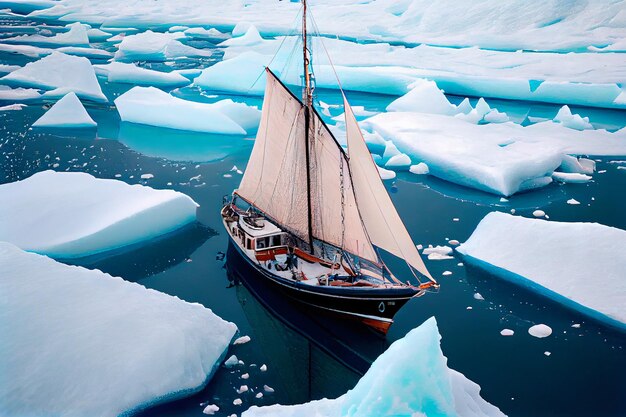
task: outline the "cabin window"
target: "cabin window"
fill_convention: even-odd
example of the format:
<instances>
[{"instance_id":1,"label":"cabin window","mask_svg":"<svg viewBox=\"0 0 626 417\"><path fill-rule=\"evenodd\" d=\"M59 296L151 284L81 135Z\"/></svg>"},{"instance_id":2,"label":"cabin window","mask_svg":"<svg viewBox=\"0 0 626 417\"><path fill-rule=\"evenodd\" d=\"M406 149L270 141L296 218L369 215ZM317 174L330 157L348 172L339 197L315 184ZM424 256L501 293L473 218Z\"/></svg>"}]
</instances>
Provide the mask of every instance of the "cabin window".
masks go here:
<instances>
[{"instance_id":1,"label":"cabin window","mask_svg":"<svg viewBox=\"0 0 626 417\"><path fill-rule=\"evenodd\" d=\"M269 238L265 237L261 238L257 238L256 241L256 248L257 250L262 249L269 247Z\"/></svg>"},{"instance_id":2,"label":"cabin window","mask_svg":"<svg viewBox=\"0 0 626 417\"><path fill-rule=\"evenodd\" d=\"M270 237L271 241L271 242L270 246L274 247L276 246L280 246L281 244L281 235L275 235Z\"/></svg>"},{"instance_id":3,"label":"cabin window","mask_svg":"<svg viewBox=\"0 0 626 417\"><path fill-rule=\"evenodd\" d=\"M246 239L246 249L251 250L253 246L254 240L252 239Z\"/></svg>"}]
</instances>

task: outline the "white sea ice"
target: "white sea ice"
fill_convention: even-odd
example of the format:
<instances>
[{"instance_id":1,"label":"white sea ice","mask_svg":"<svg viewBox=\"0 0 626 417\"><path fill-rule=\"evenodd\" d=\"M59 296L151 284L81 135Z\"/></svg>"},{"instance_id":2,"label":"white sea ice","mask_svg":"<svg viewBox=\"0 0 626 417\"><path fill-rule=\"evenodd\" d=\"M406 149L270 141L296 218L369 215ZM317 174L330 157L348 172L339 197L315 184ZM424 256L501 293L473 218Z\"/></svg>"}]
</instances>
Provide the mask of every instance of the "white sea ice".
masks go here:
<instances>
[{"instance_id":1,"label":"white sea ice","mask_svg":"<svg viewBox=\"0 0 626 417\"><path fill-rule=\"evenodd\" d=\"M569 106L565 105L559 109L557 115L552 119L556 122L560 123L566 127L573 129L580 130L593 129L588 117L584 117L584 118L577 114L572 114Z\"/></svg>"},{"instance_id":2,"label":"white sea ice","mask_svg":"<svg viewBox=\"0 0 626 417\"><path fill-rule=\"evenodd\" d=\"M247 334L236 339L233 343L233 345L237 345L244 344L250 342L251 339Z\"/></svg>"},{"instance_id":3,"label":"white sea ice","mask_svg":"<svg viewBox=\"0 0 626 417\"><path fill-rule=\"evenodd\" d=\"M579 205L580 203L580 202L572 198L567 200L567 204L574 205Z\"/></svg>"},{"instance_id":4,"label":"white sea ice","mask_svg":"<svg viewBox=\"0 0 626 417\"><path fill-rule=\"evenodd\" d=\"M380 176L382 180L388 180L393 179L397 176L396 175L395 171L390 170L377 166L378 171Z\"/></svg>"},{"instance_id":5,"label":"white sea ice","mask_svg":"<svg viewBox=\"0 0 626 417\"><path fill-rule=\"evenodd\" d=\"M220 410L218 406L213 404L209 404L203 409L203 413L209 415L213 415Z\"/></svg>"},{"instance_id":6,"label":"white sea ice","mask_svg":"<svg viewBox=\"0 0 626 417\"><path fill-rule=\"evenodd\" d=\"M544 338L550 336L552 333L552 329L548 326L544 324L538 324L532 326L528 329L528 333L533 336L537 338Z\"/></svg>"},{"instance_id":7,"label":"white sea ice","mask_svg":"<svg viewBox=\"0 0 626 417\"><path fill-rule=\"evenodd\" d=\"M8 241L26 250L60 258L69 258L85 256L148 240L175 230L195 220L197 204L186 195L170 190L157 190L141 185L130 185L118 180L97 179L87 173L62 173L51 171L43 171L21 181L0 185L0 200L4 202L0 207L0 241Z\"/></svg>"},{"instance_id":8,"label":"white sea ice","mask_svg":"<svg viewBox=\"0 0 626 417\"><path fill-rule=\"evenodd\" d=\"M212 52L208 50L197 49L183 44L179 40L185 38L184 32L166 33L161 33L148 30L141 33L125 36L122 40L115 55L115 59L124 61L151 60L161 61L174 58L183 57L206 57L211 56Z\"/></svg>"},{"instance_id":9,"label":"white sea ice","mask_svg":"<svg viewBox=\"0 0 626 417\"><path fill-rule=\"evenodd\" d=\"M248 106L242 103L236 103L231 100L225 100L215 103L201 103L180 99L154 87L134 87L114 100L122 121L144 124L182 130L239 135L244 135L249 131L253 131L259 123L261 112L255 107Z\"/></svg>"},{"instance_id":10,"label":"white sea ice","mask_svg":"<svg viewBox=\"0 0 626 417\"><path fill-rule=\"evenodd\" d=\"M44 45L67 46L89 46L89 40L86 28L80 23L76 22L66 26L70 29L66 32L61 32L51 36L44 36L39 34L29 35L24 35L2 39L2 42L11 43Z\"/></svg>"},{"instance_id":11,"label":"white sea ice","mask_svg":"<svg viewBox=\"0 0 626 417\"><path fill-rule=\"evenodd\" d=\"M4 85L0 85L0 100L5 101L25 101L38 99L42 96L37 89L27 88L17 87L19 88L11 88Z\"/></svg>"},{"instance_id":12,"label":"white sea ice","mask_svg":"<svg viewBox=\"0 0 626 417\"><path fill-rule=\"evenodd\" d=\"M421 162L415 165L411 165L409 169L410 172L419 175L424 175L429 173L429 169L427 164Z\"/></svg>"},{"instance_id":13,"label":"white sea ice","mask_svg":"<svg viewBox=\"0 0 626 417\"><path fill-rule=\"evenodd\" d=\"M457 107L451 104L439 88L435 82L423 79L418 79L407 87L411 89L406 94L400 97L387 106L386 111L410 111L422 113L431 113L449 115L454 115L461 112Z\"/></svg>"},{"instance_id":14,"label":"white sea ice","mask_svg":"<svg viewBox=\"0 0 626 417\"><path fill-rule=\"evenodd\" d=\"M385 164L385 168L402 169L408 169L411 165L411 160L409 156L403 153L399 153L389 158Z\"/></svg>"},{"instance_id":15,"label":"white sea ice","mask_svg":"<svg viewBox=\"0 0 626 417\"><path fill-rule=\"evenodd\" d=\"M43 97L61 97L70 92L76 93L79 97L99 102L106 102L107 98L103 94L90 61L86 58L67 55L59 52L53 53L37 61L26 64L23 68L16 70L1 78L2 81L27 87L31 87L48 90Z\"/></svg>"},{"instance_id":16,"label":"white sea ice","mask_svg":"<svg viewBox=\"0 0 626 417\"><path fill-rule=\"evenodd\" d=\"M70 92L58 101L43 115L33 123L32 127L51 127L74 128L84 128L97 126L97 124L90 116L74 92Z\"/></svg>"},{"instance_id":17,"label":"white sea ice","mask_svg":"<svg viewBox=\"0 0 626 417\"><path fill-rule=\"evenodd\" d=\"M626 323L626 305L623 301L626 285L623 275L626 270L626 252L615 248L626 248L626 231L595 223L568 223L525 218L492 211L481 221L470 238L456 250L471 260L478 260L496 275L534 290L582 312L621 327Z\"/></svg>"},{"instance_id":18,"label":"white sea ice","mask_svg":"<svg viewBox=\"0 0 626 417\"><path fill-rule=\"evenodd\" d=\"M140 67L132 63L113 62L102 65L93 65L97 75L105 77L110 82L115 82L126 83L143 86L178 87L187 85L191 82L188 78L177 72L162 72Z\"/></svg>"},{"instance_id":19,"label":"white sea ice","mask_svg":"<svg viewBox=\"0 0 626 417\"><path fill-rule=\"evenodd\" d=\"M488 403L480 397L480 387L461 374L447 367L447 361L440 348L440 337L435 319L430 317L425 323L409 332L405 337L395 342L380 356L374 362L370 368L353 389L334 400L324 399L294 406L275 405L266 407L252 407L241 415L244 417L280 417L313 416L326 417L351 415L356 416L447 416L464 417L503 416L502 412L496 407Z\"/></svg>"},{"instance_id":20,"label":"white sea ice","mask_svg":"<svg viewBox=\"0 0 626 417\"><path fill-rule=\"evenodd\" d=\"M236 355L232 355L224 362L224 366L228 368L232 367L237 365L239 361Z\"/></svg>"},{"instance_id":21,"label":"white sea ice","mask_svg":"<svg viewBox=\"0 0 626 417\"><path fill-rule=\"evenodd\" d=\"M537 209L538 210L534 210L532 214L533 214L534 217L539 217L539 218L547 216L546 215L546 214L543 210Z\"/></svg>"},{"instance_id":22,"label":"white sea ice","mask_svg":"<svg viewBox=\"0 0 626 417\"><path fill-rule=\"evenodd\" d=\"M425 255L435 254L444 255L450 255L453 253L453 249L451 247L445 246L440 246L438 245L434 247L430 246L424 249L422 253Z\"/></svg>"},{"instance_id":23,"label":"white sea ice","mask_svg":"<svg viewBox=\"0 0 626 417\"><path fill-rule=\"evenodd\" d=\"M22 108L27 106L24 104L10 104L12 105L0 106L0 111L18 111L24 109Z\"/></svg>"},{"instance_id":24,"label":"white sea ice","mask_svg":"<svg viewBox=\"0 0 626 417\"><path fill-rule=\"evenodd\" d=\"M596 164L593 160L585 158L578 158L568 155L564 155L562 162L559 168L562 172L570 173L593 174L596 168Z\"/></svg>"},{"instance_id":25,"label":"white sea ice","mask_svg":"<svg viewBox=\"0 0 626 417\"><path fill-rule=\"evenodd\" d=\"M112 37L112 33L107 32L100 29L94 28L90 28L88 29L87 30L87 34L90 42L102 42L111 37Z\"/></svg>"},{"instance_id":26,"label":"white sea ice","mask_svg":"<svg viewBox=\"0 0 626 417\"><path fill-rule=\"evenodd\" d=\"M185 30L184 31L185 36L192 38L203 39L224 39L228 37L227 35L214 28L206 29L202 27L193 27Z\"/></svg>"},{"instance_id":27,"label":"white sea ice","mask_svg":"<svg viewBox=\"0 0 626 417\"><path fill-rule=\"evenodd\" d=\"M480 301L484 300L484 298L480 293L476 292L473 296L473 298Z\"/></svg>"},{"instance_id":28,"label":"white sea ice","mask_svg":"<svg viewBox=\"0 0 626 417\"><path fill-rule=\"evenodd\" d=\"M552 178L557 181L565 183L585 183L591 180L592 178L591 176L583 174L575 173L554 172L552 175Z\"/></svg>"},{"instance_id":29,"label":"white sea ice","mask_svg":"<svg viewBox=\"0 0 626 417\"><path fill-rule=\"evenodd\" d=\"M190 394L200 389L209 381L224 355L237 328L234 324L223 320L199 304L185 301L102 272L63 264L41 255L25 252L4 241L0 247L0 293L12 295L0 298L0 352L0 367L4 376L0 381L0 408L3 414L13 416L36 415L65 415L115 417L145 406ZM45 314L40 310L45 304Z\"/></svg>"},{"instance_id":30,"label":"white sea ice","mask_svg":"<svg viewBox=\"0 0 626 417\"><path fill-rule=\"evenodd\" d=\"M514 331L510 329L504 329L499 333L503 336L512 336L514 335Z\"/></svg>"},{"instance_id":31,"label":"white sea ice","mask_svg":"<svg viewBox=\"0 0 626 417\"><path fill-rule=\"evenodd\" d=\"M258 44L264 41L263 39L254 25L250 25L246 31L242 36L234 37L226 40L217 46L223 47L234 46L250 46Z\"/></svg>"}]
</instances>

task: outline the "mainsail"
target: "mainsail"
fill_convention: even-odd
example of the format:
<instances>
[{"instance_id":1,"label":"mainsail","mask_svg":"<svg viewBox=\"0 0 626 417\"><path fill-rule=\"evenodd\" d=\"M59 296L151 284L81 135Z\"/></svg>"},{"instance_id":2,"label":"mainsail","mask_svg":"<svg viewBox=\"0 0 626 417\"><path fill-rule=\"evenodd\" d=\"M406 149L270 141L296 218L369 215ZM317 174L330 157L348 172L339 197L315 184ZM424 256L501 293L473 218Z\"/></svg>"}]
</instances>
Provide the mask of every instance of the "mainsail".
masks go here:
<instances>
[{"instance_id":1,"label":"mainsail","mask_svg":"<svg viewBox=\"0 0 626 417\"><path fill-rule=\"evenodd\" d=\"M309 163L307 168L304 113L305 107L268 69L265 95L260 125L253 150L237 194L275 220L283 227L305 241L309 241L309 218L311 223L312 237L340 248L361 258L378 263L378 256L369 239L360 216L347 156L316 112L310 112L308 141L309 151ZM311 214L308 208L308 191L311 197ZM307 169L311 178L307 182Z\"/></svg>"},{"instance_id":2,"label":"mainsail","mask_svg":"<svg viewBox=\"0 0 626 417\"><path fill-rule=\"evenodd\" d=\"M349 156L349 163L357 202L362 220L372 244L394 255L404 259L410 265L426 277L433 280L394 206L381 180L376 166L366 145L352 110L344 95L344 102L346 125L346 132Z\"/></svg>"}]
</instances>

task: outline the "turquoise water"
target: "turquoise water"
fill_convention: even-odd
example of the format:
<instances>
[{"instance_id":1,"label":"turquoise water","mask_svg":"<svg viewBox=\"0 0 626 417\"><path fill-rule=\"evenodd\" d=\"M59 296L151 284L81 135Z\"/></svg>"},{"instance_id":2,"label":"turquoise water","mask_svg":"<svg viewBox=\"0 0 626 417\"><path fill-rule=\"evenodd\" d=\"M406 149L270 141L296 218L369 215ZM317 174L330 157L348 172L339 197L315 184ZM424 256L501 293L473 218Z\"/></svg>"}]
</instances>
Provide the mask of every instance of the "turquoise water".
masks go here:
<instances>
[{"instance_id":1,"label":"turquoise water","mask_svg":"<svg viewBox=\"0 0 626 417\"><path fill-rule=\"evenodd\" d=\"M144 411L143 416L201 416L204 402L217 403L225 414L239 413L252 404L296 403L324 397L336 397L352 387L370 364L387 346L433 315L437 318L449 366L482 386L482 396L510 416L618 416L626 414L626 359L624 334L469 265L457 266L463 260L425 261L435 277L440 277L441 291L410 301L399 313L386 339L338 319L299 308L241 276L240 266L223 258L228 245L219 214L223 197L237 187L240 178L230 167L244 168L253 144L252 138L207 135L121 123L115 109L108 105L86 105L98 125L97 131L29 130L29 126L46 111L41 103L34 103L23 110L0 112L0 183L20 180L44 169L87 172L100 178L116 178L131 184L139 183L183 192L199 203L198 224L141 246L72 262L100 269L209 308L253 338L250 343L230 348L246 365L243 370L220 369L211 383L197 395ZM404 174L385 184L416 244L446 244L446 238L464 241L487 212L515 210L526 217L539 207L555 221L591 221L626 229L626 172L608 161L621 158L601 157L597 169L607 171L585 184L556 184L512 197L508 203L500 203L499 198L429 177ZM559 107L545 104L489 100L491 105L514 116L553 117ZM613 131L626 125L625 112L580 107L573 109L597 125ZM228 97L260 106L261 98L218 95L187 87L173 93L190 100L211 101ZM351 92L350 102L372 111L382 111L395 97ZM547 339L532 338L526 330L535 323L547 323L554 331ZM276 391L256 400L252 392L237 396L235 389L245 383L256 392L267 384ZM131 85L102 83L103 91L111 99L129 89ZM22 65L32 59L0 52L0 63ZM175 68L211 65L220 55L209 60L176 62ZM317 97L329 103L340 103L338 92L320 90ZM499 336L503 327L515 330L514 337ZM21 19L9 19L1 24L31 24ZM173 68L162 63L144 63L157 69ZM570 197L582 202L578 207L565 204ZM391 269L401 269L401 262L389 259ZM154 179L140 180L141 173L153 173ZM473 299L474 292L484 295L484 302ZM267 364L268 372L257 371L260 364ZM250 373L250 380L239 379L242 372ZM244 406L231 405L240 396ZM446 269L454 274L441 277ZM333 116L342 111L332 108ZM579 330L570 326L580 322ZM206 43L195 47L211 47Z\"/></svg>"}]
</instances>

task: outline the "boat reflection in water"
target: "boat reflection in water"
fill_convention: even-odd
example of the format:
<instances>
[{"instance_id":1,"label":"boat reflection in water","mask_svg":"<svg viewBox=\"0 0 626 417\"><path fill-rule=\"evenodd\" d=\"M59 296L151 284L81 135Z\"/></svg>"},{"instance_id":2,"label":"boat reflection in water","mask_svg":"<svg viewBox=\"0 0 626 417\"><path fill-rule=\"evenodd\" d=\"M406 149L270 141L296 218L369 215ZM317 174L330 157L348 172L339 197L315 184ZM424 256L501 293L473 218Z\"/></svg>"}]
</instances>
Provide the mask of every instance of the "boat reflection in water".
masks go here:
<instances>
[{"instance_id":1,"label":"boat reflection in water","mask_svg":"<svg viewBox=\"0 0 626 417\"><path fill-rule=\"evenodd\" d=\"M256 272L230 242L227 254L226 266L229 280L237 287L237 297L249 322L254 329L255 339L267 356L279 360L279 366L273 367L281 385L289 387L289 403L300 403L324 397L336 397L353 388L372 363L388 346L386 339L367 327L359 325L356 321L328 313L302 304L289 298L266 281L255 276Z\"/></svg>"}]
</instances>

